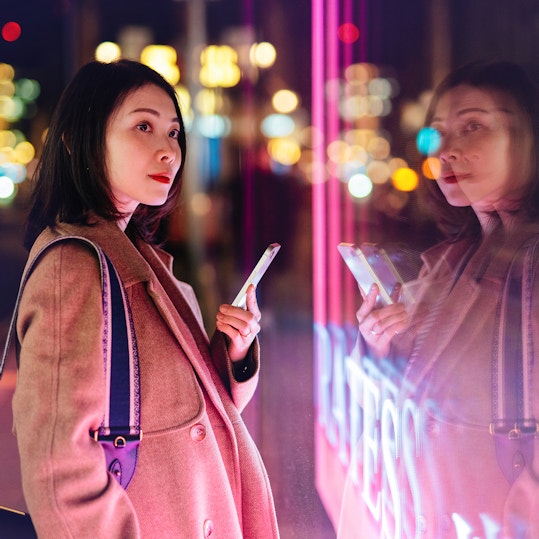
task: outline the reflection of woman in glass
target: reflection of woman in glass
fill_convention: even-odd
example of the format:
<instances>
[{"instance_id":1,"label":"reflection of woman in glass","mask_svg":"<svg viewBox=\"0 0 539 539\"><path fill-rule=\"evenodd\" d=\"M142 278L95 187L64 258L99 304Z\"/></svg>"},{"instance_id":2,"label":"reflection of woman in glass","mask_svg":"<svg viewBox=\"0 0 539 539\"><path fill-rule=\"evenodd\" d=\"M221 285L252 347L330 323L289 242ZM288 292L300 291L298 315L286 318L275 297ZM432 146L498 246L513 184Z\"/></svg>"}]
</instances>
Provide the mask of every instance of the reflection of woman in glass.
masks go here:
<instances>
[{"instance_id":1,"label":"reflection of woman in glass","mask_svg":"<svg viewBox=\"0 0 539 539\"><path fill-rule=\"evenodd\" d=\"M447 76L435 92L426 120L441 136L439 177L427 187L433 195L438 220L449 239L425 252L413 306L407 311L401 303L375 309L376 289L371 290L358 311L360 360L364 378L375 384L376 391L364 389L362 399L376 417L376 427L363 432L344 496L340 537L476 537L539 538L539 455L534 459L536 420L539 416L539 361L535 361L539 345L539 254L539 114L536 90L518 66L502 63L468 65ZM347 529L348 513L354 512L355 529Z\"/></svg>"}]
</instances>

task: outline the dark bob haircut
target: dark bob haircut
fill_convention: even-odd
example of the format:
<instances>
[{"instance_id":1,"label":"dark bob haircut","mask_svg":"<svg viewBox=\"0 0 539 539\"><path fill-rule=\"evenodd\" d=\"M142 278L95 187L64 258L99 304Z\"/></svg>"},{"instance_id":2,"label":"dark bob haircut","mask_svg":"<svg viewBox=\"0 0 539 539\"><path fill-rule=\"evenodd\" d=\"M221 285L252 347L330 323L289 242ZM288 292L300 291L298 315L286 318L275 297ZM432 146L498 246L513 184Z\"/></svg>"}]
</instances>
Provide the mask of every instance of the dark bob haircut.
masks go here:
<instances>
[{"instance_id":1,"label":"dark bob haircut","mask_svg":"<svg viewBox=\"0 0 539 539\"><path fill-rule=\"evenodd\" d=\"M533 220L539 217L539 132L539 96L537 88L522 68L516 64L506 61L474 62L459 68L448 75L435 89L426 117L426 125L430 124L439 101L446 92L458 86L465 85L500 92L513 99L525 124L525 129L530 135L532 139L530 162L531 166L531 179L527 191L522 199L519 211L528 218ZM425 185L429 199L434 203L435 217L443 233L448 237L457 238L468 235L474 235L480 232L479 221L471 207L452 207L446 200L436 182L428 180Z\"/></svg>"},{"instance_id":2,"label":"dark bob haircut","mask_svg":"<svg viewBox=\"0 0 539 539\"><path fill-rule=\"evenodd\" d=\"M113 194L107 178L105 162L105 135L108 120L131 92L150 84L163 89L170 97L174 105L180 124L178 141L182 154L182 162L164 204L156 207L140 204L130 219L128 230L148 242L156 242L161 221L175 209L181 188L181 178L185 162L186 142L184 125L174 88L157 72L138 62L123 59L112 63L91 62L82 67L64 91L53 115L39 163L34 176L35 181L25 241L25 245L29 248L44 228L54 227L57 222L63 222L82 225L91 225L92 214L108 220L117 220L122 217L116 208Z\"/></svg>"}]
</instances>

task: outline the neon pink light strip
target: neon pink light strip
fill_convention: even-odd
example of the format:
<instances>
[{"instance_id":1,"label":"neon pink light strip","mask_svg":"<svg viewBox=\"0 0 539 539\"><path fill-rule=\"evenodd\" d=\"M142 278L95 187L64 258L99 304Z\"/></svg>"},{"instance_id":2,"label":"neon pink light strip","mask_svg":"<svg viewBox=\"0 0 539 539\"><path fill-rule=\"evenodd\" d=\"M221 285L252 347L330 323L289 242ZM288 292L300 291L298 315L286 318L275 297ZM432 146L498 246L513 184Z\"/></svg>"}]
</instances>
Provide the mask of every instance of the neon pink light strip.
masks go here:
<instances>
[{"instance_id":1,"label":"neon pink light strip","mask_svg":"<svg viewBox=\"0 0 539 539\"><path fill-rule=\"evenodd\" d=\"M337 250L337 245L342 239L342 184L338 177L330 175L328 182L328 202L327 206L328 220L328 242L326 255L328 270L328 285L330 289L328 311L329 321L339 325L342 323L342 284L343 266L342 260ZM326 26L327 70L327 80L334 84L341 78L339 56L339 40L337 34L339 26L339 0L327 0ZM327 121L328 125L328 143L340 139L339 95L334 88L328 97Z\"/></svg>"},{"instance_id":2,"label":"neon pink light strip","mask_svg":"<svg viewBox=\"0 0 539 539\"><path fill-rule=\"evenodd\" d=\"M324 114L325 110L324 91L325 86L324 73L324 0L312 0L312 27L311 31L312 59L312 122L314 129L321 134L319 143L314 150L314 158L315 166L313 171L312 202L313 248L313 322L322 326L326 325L327 306L326 301L327 292L326 251L326 216L325 153L326 143Z\"/></svg>"}]
</instances>

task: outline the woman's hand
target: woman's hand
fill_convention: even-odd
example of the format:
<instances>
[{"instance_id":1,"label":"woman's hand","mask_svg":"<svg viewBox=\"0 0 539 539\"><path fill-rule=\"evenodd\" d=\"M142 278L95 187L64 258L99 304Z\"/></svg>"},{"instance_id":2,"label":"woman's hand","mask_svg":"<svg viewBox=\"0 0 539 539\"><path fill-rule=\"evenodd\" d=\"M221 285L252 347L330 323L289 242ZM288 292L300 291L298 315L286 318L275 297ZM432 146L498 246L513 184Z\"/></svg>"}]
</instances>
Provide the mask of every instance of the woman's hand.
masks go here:
<instances>
[{"instance_id":1,"label":"woman's hand","mask_svg":"<svg viewBox=\"0 0 539 539\"><path fill-rule=\"evenodd\" d=\"M228 350L229 356L232 361L239 361L245 358L248 351L252 343L260 330L261 313L258 307L254 285L250 285L247 290L246 303L246 309L226 304L221 305L216 317L216 326L218 330L227 335L229 339Z\"/></svg>"},{"instance_id":2,"label":"woman's hand","mask_svg":"<svg viewBox=\"0 0 539 539\"><path fill-rule=\"evenodd\" d=\"M397 302L387 306L376 308L376 301L379 291L378 286L374 283L370 289L356 315L359 325L359 330L370 349L379 359L388 356L391 341L393 337L408 328L409 324L409 316L403 304Z\"/></svg>"}]
</instances>

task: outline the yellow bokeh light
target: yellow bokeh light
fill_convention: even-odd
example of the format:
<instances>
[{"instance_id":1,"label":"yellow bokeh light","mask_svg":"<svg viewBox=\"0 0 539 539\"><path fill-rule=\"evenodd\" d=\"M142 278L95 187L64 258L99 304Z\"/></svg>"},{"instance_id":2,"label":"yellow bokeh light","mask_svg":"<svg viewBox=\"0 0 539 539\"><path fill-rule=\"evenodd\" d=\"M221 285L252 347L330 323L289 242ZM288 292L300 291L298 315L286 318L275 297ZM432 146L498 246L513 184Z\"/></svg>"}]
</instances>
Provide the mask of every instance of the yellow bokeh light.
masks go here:
<instances>
[{"instance_id":1,"label":"yellow bokeh light","mask_svg":"<svg viewBox=\"0 0 539 539\"><path fill-rule=\"evenodd\" d=\"M12 131L7 130L3 130L1 131L0 132L0 147L6 146L13 147L15 146L16 142L16 136L14 132Z\"/></svg>"},{"instance_id":2,"label":"yellow bokeh light","mask_svg":"<svg viewBox=\"0 0 539 539\"><path fill-rule=\"evenodd\" d=\"M13 80L15 76L15 72L13 67L9 64L4 63L0 63L0 81L11 81Z\"/></svg>"},{"instance_id":3,"label":"yellow bokeh light","mask_svg":"<svg viewBox=\"0 0 539 539\"><path fill-rule=\"evenodd\" d=\"M17 161L16 156L14 148L7 146L8 147L4 147L0 148L0 164L4 163L15 162Z\"/></svg>"},{"instance_id":4,"label":"yellow bokeh light","mask_svg":"<svg viewBox=\"0 0 539 539\"><path fill-rule=\"evenodd\" d=\"M23 142L18 143L14 150L15 151L16 161L23 164L27 164L34 158L35 154L35 149L31 143L27 141L23 141Z\"/></svg>"},{"instance_id":5,"label":"yellow bokeh light","mask_svg":"<svg viewBox=\"0 0 539 539\"><path fill-rule=\"evenodd\" d=\"M301 156L301 149L296 141L289 139L271 139L268 144L268 152L273 160L284 165L290 166L296 164L299 160Z\"/></svg>"},{"instance_id":6,"label":"yellow bokeh light","mask_svg":"<svg viewBox=\"0 0 539 539\"><path fill-rule=\"evenodd\" d=\"M159 73L172 85L176 85L180 79L180 71L177 62L177 55L176 51L173 47L165 45L148 45L142 50L140 59L142 63L152 68Z\"/></svg>"},{"instance_id":7,"label":"yellow bokeh light","mask_svg":"<svg viewBox=\"0 0 539 539\"><path fill-rule=\"evenodd\" d=\"M175 88L176 95L183 115L185 113L190 109L191 105L191 96L187 87L178 84Z\"/></svg>"},{"instance_id":8,"label":"yellow bokeh light","mask_svg":"<svg viewBox=\"0 0 539 539\"><path fill-rule=\"evenodd\" d=\"M217 109L217 97L215 91L211 89L202 89L196 94L194 102L196 108L200 113L204 115L208 115L215 114Z\"/></svg>"},{"instance_id":9,"label":"yellow bokeh light","mask_svg":"<svg viewBox=\"0 0 539 539\"><path fill-rule=\"evenodd\" d=\"M422 166L422 171L425 177L429 179L435 179L440 176L441 166L439 159L435 157L429 157L423 161Z\"/></svg>"},{"instance_id":10,"label":"yellow bokeh light","mask_svg":"<svg viewBox=\"0 0 539 539\"><path fill-rule=\"evenodd\" d=\"M276 57L276 52L275 48L271 43L267 42L263 42L259 43L256 43L251 46L249 53L249 57L252 65L265 69L271 67L275 63Z\"/></svg>"},{"instance_id":11,"label":"yellow bokeh light","mask_svg":"<svg viewBox=\"0 0 539 539\"><path fill-rule=\"evenodd\" d=\"M238 65L238 56L236 51L231 47L226 45L222 46L210 45L203 50L200 57L201 67L199 75L199 79L202 85L208 88L215 88L219 87L228 88L235 86L241 81L241 71Z\"/></svg>"},{"instance_id":12,"label":"yellow bokeh light","mask_svg":"<svg viewBox=\"0 0 539 539\"><path fill-rule=\"evenodd\" d=\"M296 93L290 90L282 89L275 93L272 99L272 104L275 110L278 112L285 114L289 113L293 111L298 107L299 101L298 97Z\"/></svg>"},{"instance_id":13,"label":"yellow bokeh light","mask_svg":"<svg viewBox=\"0 0 539 539\"><path fill-rule=\"evenodd\" d=\"M417 173L413 170L409 168L398 168L392 175L392 184L397 190L407 192L412 191L416 189L418 184L418 177Z\"/></svg>"},{"instance_id":14,"label":"yellow bokeh light","mask_svg":"<svg viewBox=\"0 0 539 539\"><path fill-rule=\"evenodd\" d=\"M15 94L15 86L13 82L11 81L0 81L0 95L9 97L13 97Z\"/></svg>"},{"instance_id":15,"label":"yellow bokeh light","mask_svg":"<svg viewBox=\"0 0 539 539\"><path fill-rule=\"evenodd\" d=\"M106 63L110 63L117 60L121 58L122 54L121 47L116 43L108 41L99 44L95 51L95 60Z\"/></svg>"}]
</instances>

